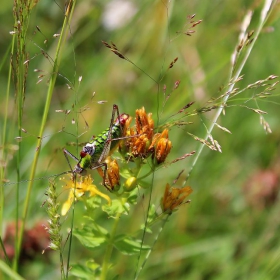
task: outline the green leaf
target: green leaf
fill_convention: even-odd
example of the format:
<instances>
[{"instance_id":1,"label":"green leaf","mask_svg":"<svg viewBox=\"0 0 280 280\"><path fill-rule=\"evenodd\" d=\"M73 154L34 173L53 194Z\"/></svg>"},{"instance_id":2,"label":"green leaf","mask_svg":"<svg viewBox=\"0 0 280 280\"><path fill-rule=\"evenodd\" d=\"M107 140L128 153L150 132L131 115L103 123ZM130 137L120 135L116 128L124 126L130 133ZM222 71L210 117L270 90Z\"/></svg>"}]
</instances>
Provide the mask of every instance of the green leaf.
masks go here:
<instances>
[{"instance_id":1,"label":"green leaf","mask_svg":"<svg viewBox=\"0 0 280 280\"><path fill-rule=\"evenodd\" d=\"M158 216L156 212L156 207L153 203L149 208L148 217L148 223L150 223L154 221Z\"/></svg>"},{"instance_id":2,"label":"green leaf","mask_svg":"<svg viewBox=\"0 0 280 280\"><path fill-rule=\"evenodd\" d=\"M149 250L150 248L149 246L143 245L141 249L141 240L132 238L132 237L125 235L120 235L115 238L114 245L118 250L124 254L129 255L136 254L140 252L140 250Z\"/></svg>"},{"instance_id":3,"label":"green leaf","mask_svg":"<svg viewBox=\"0 0 280 280\"><path fill-rule=\"evenodd\" d=\"M90 279L90 276L92 276L92 270L83 265L77 264L73 264L75 265L71 265L71 275L78 277L82 279Z\"/></svg>"},{"instance_id":4,"label":"green leaf","mask_svg":"<svg viewBox=\"0 0 280 280\"><path fill-rule=\"evenodd\" d=\"M158 218L158 214L156 212L156 207L153 203L149 209L147 225L145 223L140 226L140 227L143 231L145 229L147 233L152 233L152 231L151 227Z\"/></svg>"},{"instance_id":5,"label":"green leaf","mask_svg":"<svg viewBox=\"0 0 280 280\"><path fill-rule=\"evenodd\" d=\"M131 192L129 193L129 197L127 198L127 202L131 205L135 205L137 202L138 194L138 190L137 188L135 189Z\"/></svg>"},{"instance_id":6,"label":"green leaf","mask_svg":"<svg viewBox=\"0 0 280 280\"><path fill-rule=\"evenodd\" d=\"M88 225L84 225L81 229L76 229L73 231L73 235L78 238L82 245L88 248L94 248L99 246L106 242L107 239L109 234L107 230L99 226L93 222Z\"/></svg>"},{"instance_id":7,"label":"green leaf","mask_svg":"<svg viewBox=\"0 0 280 280\"><path fill-rule=\"evenodd\" d=\"M115 218L119 213L128 215L127 214L129 213L130 207L129 203L126 203L123 205L122 201L118 199L114 199L109 207L109 205L104 205L102 208L104 212L105 212L111 217Z\"/></svg>"},{"instance_id":8,"label":"green leaf","mask_svg":"<svg viewBox=\"0 0 280 280\"><path fill-rule=\"evenodd\" d=\"M100 208L100 206L102 202L101 197L97 196L95 196L88 198L88 196L85 200L86 205L88 209L93 209Z\"/></svg>"},{"instance_id":9,"label":"green leaf","mask_svg":"<svg viewBox=\"0 0 280 280\"><path fill-rule=\"evenodd\" d=\"M100 265L94 262L94 260L91 260L87 261L86 265L78 264L72 264L71 267L71 275L78 277L80 279L93 279L94 276L98 276L99 272Z\"/></svg>"}]
</instances>

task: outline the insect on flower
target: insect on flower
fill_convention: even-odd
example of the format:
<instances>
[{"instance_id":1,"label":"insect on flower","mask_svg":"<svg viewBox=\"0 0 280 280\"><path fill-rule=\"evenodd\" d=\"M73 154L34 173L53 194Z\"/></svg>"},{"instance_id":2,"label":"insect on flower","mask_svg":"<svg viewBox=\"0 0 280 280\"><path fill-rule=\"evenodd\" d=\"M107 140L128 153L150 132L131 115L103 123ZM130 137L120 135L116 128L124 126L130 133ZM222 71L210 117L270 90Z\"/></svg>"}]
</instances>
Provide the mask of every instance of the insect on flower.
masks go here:
<instances>
[{"instance_id":1,"label":"insect on flower","mask_svg":"<svg viewBox=\"0 0 280 280\"><path fill-rule=\"evenodd\" d=\"M119 141L117 140L121 140L125 133L126 125L129 118L128 114L124 113L120 115L119 113L118 106L114 104L113 107L111 121L110 126L100 134L86 144L81 150L79 159L71 153L66 149L63 150L68 163L70 167L69 156L77 162L76 166L67 173L73 173L74 180L77 173L78 174L83 175L87 169L95 170L104 167L103 176L103 184L109 191L108 184L106 181L107 167L106 159L114 149ZM118 117L114 121L116 112Z\"/></svg>"}]
</instances>

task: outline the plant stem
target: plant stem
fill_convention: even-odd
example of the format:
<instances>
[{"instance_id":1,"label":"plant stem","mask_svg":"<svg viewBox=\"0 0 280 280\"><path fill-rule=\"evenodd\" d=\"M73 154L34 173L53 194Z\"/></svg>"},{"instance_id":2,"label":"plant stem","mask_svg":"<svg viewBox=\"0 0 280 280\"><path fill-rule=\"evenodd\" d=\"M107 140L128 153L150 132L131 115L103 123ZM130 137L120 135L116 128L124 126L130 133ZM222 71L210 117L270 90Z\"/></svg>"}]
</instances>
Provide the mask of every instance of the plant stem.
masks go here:
<instances>
[{"instance_id":1,"label":"plant stem","mask_svg":"<svg viewBox=\"0 0 280 280\"><path fill-rule=\"evenodd\" d=\"M4 147L6 146L7 136L6 134L7 130L7 122L8 116L9 100L10 90L11 80L12 68L11 63L9 63L9 68L7 85L5 103L5 109L3 127L2 133L1 146ZM0 231L2 234L3 230L3 220L4 200L4 187L5 186L1 185L0 190ZM14 35L11 44L6 53L5 58L14 52L15 37ZM1 165L0 172L0 182L4 182L5 176L5 167ZM1 149L0 150L0 158L4 161L6 161L6 156L5 149L3 148ZM9 56L9 60L10 62L10 57ZM1 67L2 69L2 64Z\"/></svg>"},{"instance_id":2,"label":"plant stem","mask_svg":"<svg viewBox=\"0 0 280 280\"><path fill-rule=\"evenodd\" d=\"M120 219L121 213L118 213L116 217L111 231L106 250L103 261L101 274L100 279L101 280L106 280L106 278L108 271L109 266L113 248L113 243L117 230L118 224ZM127 198L122 198L122 203L124 206L125 202L126 204Z\"/></svg>"},{"instance_id":3,"label":"plant stem","mask_svg":"<svg viewBox=\"0 0 280 280\"><path fill-rule=\"evenodd\" d=\"M15 36L17 40L14 41L14 45L11 50L14 51L14 47L16 47L16 51L12 53L15 64L16 69L14 74L15 78L15 88L16 96L15 101L17 113L17 121L18 137L21 137L22 131L22 119L24 102L25 98L26 84L28 68L28 55L26 51L26 37L29 24L29 20L31 12L30 5L30 1L24 2L25 1L15 0L13 9L14 17L14 27L16 31ZM16 188L16 210L15 219L16 223L15 236L15 255L13 265L15 270L17 270L19 254L20 254L20 248L21 247L17 246L19 238L19 183L17 183ZM17 178L17 182L19 182L21 177L20 169L21 163L21 142L18 143L17 162L16 168Z\"/></svg>"},{"instance_id":4,"label":"plant stem","mask_svg":"<svg viewBox=\"0 0 280 280\"><path fill-rule=\"evenodd\" d=\"M68 4L68 8L65 14L64 20L56 51L52 73L49 84L46 101L43 116L39 133L38 138L36 150L32 165L30 174L28 187L23 210L22 221L22 225L20 231L18 242L18 248L20 248L22 241L24 228L27 216L31 193L37 165L38 160L41 148L41 144L48 114L50 107L51 102L54 88L59 68L61 55L61 51L63 47L68 35L67 28L72 16L76 0L72 0L72 2Z\"/></svg>"},{"instance_id":5,"label":"plant stem","mask_svg":"<svg viewBox=\"0 0 280 280\"><path fill-rule=\"evenodd\" d=\"M158 231L158 233L154 240L154 241L151 247L148 251L144 260L141 266L136 274L134 278L134 280L137 280L147 261L156 243L157 242L160 235L169 217L169 216L168 214L164 220L163 219L163 223L162 225Z\"/></svg>"}]
</instances>

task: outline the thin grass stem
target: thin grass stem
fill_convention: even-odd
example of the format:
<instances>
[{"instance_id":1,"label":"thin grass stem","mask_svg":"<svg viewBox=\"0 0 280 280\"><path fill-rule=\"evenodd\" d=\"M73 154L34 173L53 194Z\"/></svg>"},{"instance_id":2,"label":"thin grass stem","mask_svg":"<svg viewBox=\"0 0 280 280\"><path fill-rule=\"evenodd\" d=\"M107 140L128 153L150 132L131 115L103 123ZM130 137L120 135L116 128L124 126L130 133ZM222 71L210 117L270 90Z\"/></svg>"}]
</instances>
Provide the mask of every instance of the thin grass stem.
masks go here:
<instances>
[{"instance_id":1,"label":"thin grass stem","mask_svg":"<svg viewBox=\"0 0 280 280\"><path fill-rule=\"evenodd\" d=\"M7 130L7 121L8 117L9 99L11 82L12 68L11 63L9 63L9 69L8 76L6 93L5 104L5 109L3 125L2 134L2 146L4 147L6 146L7 136L6 134ZM4 187L5 186L1 185L0 190L0 232L3 232L3 220L4 200ZM11 44L6 53L5 57L14 52L15 37L14 35ZM0 182L3 182L5 177L5 168L4 166L0 168ZM3 148L4 149L0 149L0 158L4 161L6 161L5 149ZM3 61L5 60L4 58ZM2 69L2 64L1 67Z\"/></svg>"},{"instance_id":2,"label":"thin grass stem","mask_svg":"<svg viewBox=\"0 0 280 280\"><path fill-rule=\"evenodd\" d=\"M76 1L74 0L68 5L68 9L66 10L63 24L56 51L55 56L54 63L48 89L43 116L38 136L37 147L35 155L32 164L26 198L25 199L22 218L22 224L18 241L18 248L20 248L22 243L23 233L28 211L28 207L30 202L30 198L34 179L41 148L41 144L48 114L49 112L51 102L54 88L56 81L57 76L60 63L61 56L62 50L68 35L67 28L71 19Z\"/></svg>"},{"instance_id":3,"label":"thin grass stem","mask_svg":"<svg viewBox=\"0 0 280 280\"><path fill-rule=\"evenodd\" d=\"M167 215L167 216L163 221L163 223L159 230L157 235L156 235L153 243L151 247L148 251L145 258L134 279L137 280L147 261L156 243L157 242L160 235L167 221L168 221L169 215Z\"/></svg>"},{"instance_id":4,"label":"thin grass stem","mask_svg":"<svg viewBox=\"0 0 280 280\"><path fill-rule=\"evenodd\" d=\"M239 57L239 53L235 51L233 54L231 73L228 81L233 81L229 86L227 90L228 92L232 91L235 85L235 81L240 75L248 59L256 41L257 41L259 35L273 8L277 1L273 0L266 0L263 7L258 27L257 28L254 39L251 43L246 49L244 57L235 72L234 67L236 64ZM211 133L227 102L230 95L225 95L221 105L218 109L215 115L204 139L206 142L211 134ZM188 179L202 152L205 145L204 144L200 144L199 148L193 160L190 170L184 183L183 184L184 186ZM244 29L247 30L248 24L249 26L250 20L247 22L245 17L245 24L247 24L246 28L242 28L241 35L245 34ZM250 18L251 11L245 16Z\"/></svg>"}]
</instances>

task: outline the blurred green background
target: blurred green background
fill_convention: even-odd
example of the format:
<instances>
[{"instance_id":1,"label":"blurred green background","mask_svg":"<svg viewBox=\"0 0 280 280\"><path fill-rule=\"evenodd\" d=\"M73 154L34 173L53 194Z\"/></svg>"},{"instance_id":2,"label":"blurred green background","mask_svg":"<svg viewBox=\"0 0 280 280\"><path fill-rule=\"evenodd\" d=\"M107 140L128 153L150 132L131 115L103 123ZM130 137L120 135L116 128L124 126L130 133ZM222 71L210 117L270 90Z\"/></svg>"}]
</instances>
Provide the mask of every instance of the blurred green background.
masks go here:
<instances>
[{"instance_id":1,"label":"blurred green background","mask_svg":"<svg viewBox=\"0 0 280 280\"><path fill-rule=\"evenodd\" d=\"M217 1L140 1L92 1L86 0L77 2L70 28L71 34L65 47L45 132L36 177L48 176L65 171L69 168L62 152L67 142L76 141L76 130L71 120L77 120L75 112L65 115L54 110L70 110L77 97L80 108L86 109L79 115L79 142L85 142L105 129L109 124L113 104L118 104L120 110L133 116L136 109L144 106L157 120L157 100L160 100L160 113L163 96L163 84L169 93L176 81L181 80L179 88L173 92L164 109L161 120L175 113L190 101L195 101L194 108L203 107L209 99L220 95L219 87L227 85L230 68L230 59L238 41L240 26L247 11L253 8L254 14L249 30L256 28L263 3L259 1ZM212 136L221 144L223 154L205 148L188 181L193 190L190 205L181 207L169 220L154 249L140 279L278 279L280 274L279 261L280 206L278 201L280 163L279 154L279 88L275 89L273 97L258 102L260 109L269 112L265 117L272 130L272 134L266 134L259 122L259 115L239 106L228 108L219 121L221 125L230 130L230 134L216 128ZM52 35L60 32L64 14L64 2L40 0L31 13L27 46L30 59L22 127L29 133L23 134L21 170L23 180L28 178L38 135L57 39ZM240 88L280 72L279 59L280 23L278 14L279 4L258 40L242 73L245 77L237 84ZM199 145L186 132L190 132L202 138L206 132L203 123L210 125L215 111L187 119L192 125L171 129L169 136L174 146L168 160L172 160L197 149ZM185 169L180 182L185 179L192 162L192 157L167 166L155 174L153 201L158 205L166 183L172 183L181 170ZM48 184L48 180L37 180L34 185L28 223L30 227L38 221L47 219L44 209L39 207L45 199L44 192ZM13 37L8 32L13 30L12 1L4 1L0 8L2 22L1 27L0 49L3 56L8 51ZM46 266L39 262L27 262L22 269L30 279L48 279L57 273L53 256ZM137 257L123 257L116 253L114 272L120 274L120 279L132 279ZM144 212L140 205L124 218L122 230L129 233L138 224L143 222ZM17 130L13 94L10 95L8 142L16 145ZM6 185L5 190L5 218L7 222L14 219L14 185ZM101 251L83 251L74 240L72 261L101 254ZM113 54L102 44L101 40L115 43L121 52L133 62L137 67ZM192 29L197 31L190 37L183 34L188 28L187 15L196 14L194 20L203 19L202 23ZM1 101L5 97L9 59L5 59L1 71ZM6 178L16 182L15 157L11 154ZM178 61L161 80L158 86L149 76L158 81L176 56ZM245 91L236 104L243 104L255 91ZM20 185L21 200L25 198L27 182ZM4 102L0 102L0 117L4 119ZM81 148L67 147L75 154ZM38 77L44 75L43 80L38 83ZM107 220L106 216L100 214L100 219ZM82 219L77 215L77 223ZM82 75L82 82L77 81ZM43 56L44 51L49 57Z\"/></svg>"}]
</instances>

